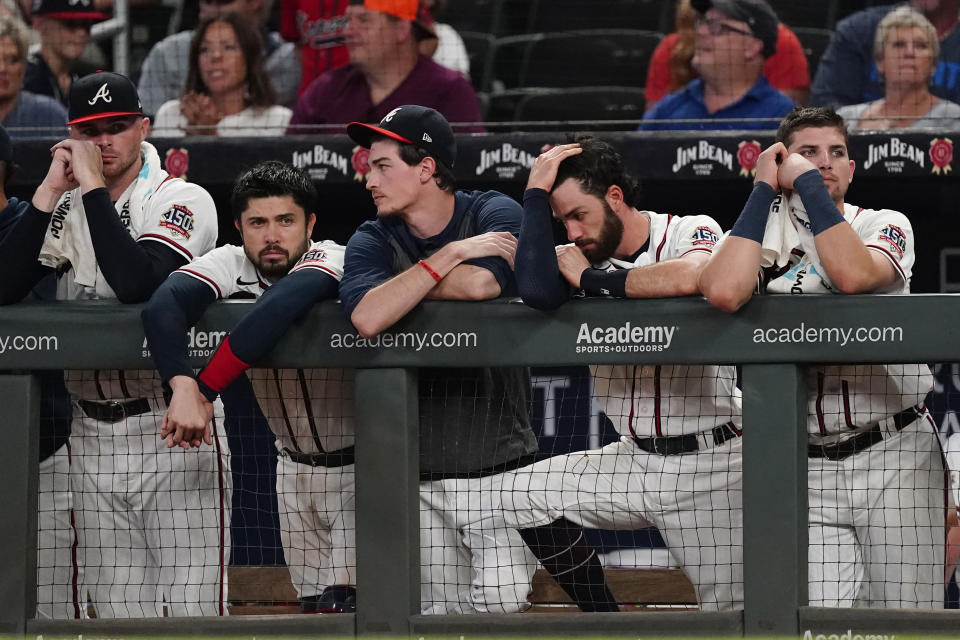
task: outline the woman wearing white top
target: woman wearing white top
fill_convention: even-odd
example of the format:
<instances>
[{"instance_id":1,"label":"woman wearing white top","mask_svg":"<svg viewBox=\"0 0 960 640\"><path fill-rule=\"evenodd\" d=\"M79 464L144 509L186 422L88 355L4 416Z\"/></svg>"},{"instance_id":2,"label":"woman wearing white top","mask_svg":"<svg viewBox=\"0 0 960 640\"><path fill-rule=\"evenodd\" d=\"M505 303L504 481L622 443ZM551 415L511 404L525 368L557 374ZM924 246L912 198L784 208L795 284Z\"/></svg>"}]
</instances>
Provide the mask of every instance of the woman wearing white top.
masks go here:
<instances>
[{"instance_id":1,"label":"woman wearing white top","mask_svg":"<svg viewBox=\"0 0 960 640\"><path fill-rule=\"evenodd\" d=\"M885 97L876 101L843 107L836 111L847 121L849 130L859 129L873 130L942 127L950 120L952 125L960 115L960 105L937 97L930 93L929 84L937 65L940 45L936 29L923 15L905 5L887 14L878 25L874 43L874 54L878 70L884 79Z\"/></svg>"},{"instance_id":2,"label":"woman wearing white top","mask_svg":"<svg viewBox=\"0 0 960 640\"><path fill-rule=\"evenodd\" d=\"M243 19L233 12L210 17L199 24L190 45L188 74L184 93L181 98L164 103L154 117L153 136L211 135L228 136L283 136L292 114L290 109L276 104L275 92L265 69L262 43L259 34Z\"/></svg>"}]
</instances>

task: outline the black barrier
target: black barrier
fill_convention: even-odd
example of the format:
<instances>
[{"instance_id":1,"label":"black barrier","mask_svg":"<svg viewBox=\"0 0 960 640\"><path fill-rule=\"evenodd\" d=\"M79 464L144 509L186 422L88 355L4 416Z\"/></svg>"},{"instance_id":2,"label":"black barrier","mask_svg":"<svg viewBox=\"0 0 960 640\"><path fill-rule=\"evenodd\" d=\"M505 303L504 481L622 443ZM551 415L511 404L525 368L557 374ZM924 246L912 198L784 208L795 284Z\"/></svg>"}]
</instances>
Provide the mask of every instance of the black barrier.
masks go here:
<instances>
[{"instance_id":1,"label":"black barrier","mask_svg":"<svg viewBox=\"0 0 960 640\"><path fill-rule=\"evenodd\" d=\"M755 299L735 315L720 314L701 299L645 301L582 300L547 314L507 301L480 303L425 303L392 331L391 343L342 345L343 335L355 335L335 303L323 303L289 333L264 363L272 366L347 365L367 370L358 375L357 399L389 396L397 402L377 409L371 402L358 411L358 476L363 474L364 461L376 461L381 476L406 480L392 483L358 483L357 506L362 510L389 512L409 502L415 480L410 455L417 422L410 412L415 379L406 368L498 364L674 363L743 362L744 429L764 435L744 450L745 502L745 607L742 613L655 613L603 614L418 616L414 594L417 557L410 548L417 538L415 517L385 531L373 518L357 531L359 570L358 592L364 615L278 617L272 629L281 634L345 633L357 622L356 633L549 634L648 634L797 635L812 628L822 634L901 632L910 628L952 634L960 624L957 612L813 609L806 605L804 531L806 452L798 424L803 424L798 363L960 361L954 310L960 303L958 296L786 296ZM0 311L0 371L46 368L143 367L145 360L138 306L101 303L50 303L9 307ZM247 633L252 628L245 619L205 619L194 624L165 619L126 621L37 621L24 618L35 590L29 564L0 576L0 591L9 597L0 603L0 631L60 634L150 634ZM7 518L0 520L0 540L29 554L35 488L23 481L6 494ZM37 394L21 374L0 374L0 414L5 431L22 433L36 418L30 399ZM210 308L192 341L201 350L246 312L242 303L223 303ZM26 478L36 464L29 438L7 439L2 458L7 475ZM363 437L380 425L387 408L396 429L396 415L405 414L406 434L394 439ZM380 580L370 566L396 562L394 581ZM257 622L258 636L269 632L262 619Z\"/></svg>"}]
</instances>

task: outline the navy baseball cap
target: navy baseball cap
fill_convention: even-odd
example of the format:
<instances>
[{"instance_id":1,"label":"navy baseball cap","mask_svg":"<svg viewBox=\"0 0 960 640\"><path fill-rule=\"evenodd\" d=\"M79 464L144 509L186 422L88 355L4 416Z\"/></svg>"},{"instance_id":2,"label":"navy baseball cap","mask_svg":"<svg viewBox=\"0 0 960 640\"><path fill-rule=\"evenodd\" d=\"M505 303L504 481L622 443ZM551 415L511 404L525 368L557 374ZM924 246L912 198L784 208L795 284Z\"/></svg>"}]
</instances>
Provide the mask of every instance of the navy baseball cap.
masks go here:
<instances>
[{"instance_id":1,"label":"navy baseball cap","mask_svg":"<svg viewBox=\"0 0 960 640\"><path fill-rule=\"evenodd\" d=\"M776 52L776 46L778 38L778 27L779 21L774 11L765 0L691 0L691 6L702 15L712 7L730 18L744 22L748 24L754 36L763 43L763 54L767 59Z\"/></svg>"},{"instance_id":2,"label":"navy baseball cap","mask_svg":"<svg viewBox=\"0 0 960 640\"><path fill-rule=\"evenodd\" d=\"M93 0L33 0L31 14L59 20L72 21L99 22L107 19L110 15L97 9L94 5Z\"/></svg>"},{"instance_id":3,"label":"navy baseball cap","mask_svg":"<svg viewBox=\"0 0 960 640\"><path fill-rule=\"evenodd\" d=\"M452 129L448 121L437 110L417 105L404 105L393 110L385 116L377 126L356 122L349 123L346 130L352 140L363 147L369 148L373 137L379 135L424 149L441 164L452 170L456 156L456 145Z\"/></svg>"},{"instance_id":4,"label":"navy baseball cap","mask_svg":"<svg viewBox=\"0 0 960 640\"><path fill-rule=\"evenodd\" d=\"M103 118L134 115L142 116L143 112L136 87L130 79L120 74L109 72L98 71L81 78L72 84L69 95L69 118L67 126Z\"/></svg>"}]
</instances>

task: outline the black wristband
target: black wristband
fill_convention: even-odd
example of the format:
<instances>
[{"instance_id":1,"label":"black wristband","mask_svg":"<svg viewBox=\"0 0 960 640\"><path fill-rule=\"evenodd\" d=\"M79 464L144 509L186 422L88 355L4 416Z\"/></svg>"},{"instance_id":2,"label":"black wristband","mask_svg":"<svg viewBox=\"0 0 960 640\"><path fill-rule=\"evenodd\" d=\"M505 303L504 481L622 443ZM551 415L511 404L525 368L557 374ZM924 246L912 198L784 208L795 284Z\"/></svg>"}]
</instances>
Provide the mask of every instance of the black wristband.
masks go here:
<instances>
[{"instance_id":1,"label":"black wristband","mask_svg":"<svg viewBox=\"0 0 960 640\"><path fill-rule=\"evenodd\" d=\"M609 296L621 298L626 298L626 282L630 269L618 269L611 271L604 271L592 268L588 268L583 271L580 280L580 288L589 295L596 296Z\"/></svg>"}]
</instances>

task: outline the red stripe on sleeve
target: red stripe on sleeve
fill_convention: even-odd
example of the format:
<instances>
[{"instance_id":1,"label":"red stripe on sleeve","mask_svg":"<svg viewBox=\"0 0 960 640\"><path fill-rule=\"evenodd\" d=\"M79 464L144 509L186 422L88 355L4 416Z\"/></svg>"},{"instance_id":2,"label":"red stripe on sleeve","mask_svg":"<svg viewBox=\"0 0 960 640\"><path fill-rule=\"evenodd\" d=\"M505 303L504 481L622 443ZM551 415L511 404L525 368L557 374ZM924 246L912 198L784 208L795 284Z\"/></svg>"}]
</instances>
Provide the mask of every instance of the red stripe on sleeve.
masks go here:
<instances>
[{"instance_id":1,"label":"red stripe on sleeve","mask_svg":"<svg viewBox=\"0 0 960 640\"><path fill-rule=\"evenodd\" d=\"M229 336L227 336L207 365L199 374L198 379L215 391L220 392L248 369L250 365L237 358L232 351L229 341Z\"/></svg>"}]
</instances>

